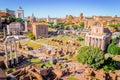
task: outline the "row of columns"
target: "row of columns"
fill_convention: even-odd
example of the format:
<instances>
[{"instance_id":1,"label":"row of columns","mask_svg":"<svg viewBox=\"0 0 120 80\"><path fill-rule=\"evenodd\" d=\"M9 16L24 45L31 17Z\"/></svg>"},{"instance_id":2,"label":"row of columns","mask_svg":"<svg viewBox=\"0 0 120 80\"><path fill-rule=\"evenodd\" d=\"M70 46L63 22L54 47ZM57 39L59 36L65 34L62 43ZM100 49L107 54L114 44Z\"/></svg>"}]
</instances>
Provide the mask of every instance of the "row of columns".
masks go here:
<instances>
[{"instance_id":1,"label":"row of columns","mask_svg":"<svg viewBox=\"0 0 120 80\"><path fill-rule=\"evenodd\" d=\"M105 49L105 39L103 38L104 39L100 38L96 38L87 36L85 42L87 46L92 46L101 48L104 52Z\"/></svg>"},{"instance_id":2,"label":"row of columns","mask_svg":"<svg viewBox=\"0 0 120 80\"><path fill-rule=\"evenodd\" d=\"M17 57L17 44L16 44L16 41L14 40L9 42L6 42L4 43L4 48L5 48L5 58L6 58L5 63L7 68L10 68L8 67L9 65L13 65L18 63L18 57ZM10 43L10 60L8 59L8 45L7 44ZM14 51L14 58L13 58L13 51ZM15 58L15 61L14 61ZM13 44L13 46L12 45ZM15 46L13 47L13 46ZM9 62L10 61L10 62Z\"/></svg>"}]
</instances>

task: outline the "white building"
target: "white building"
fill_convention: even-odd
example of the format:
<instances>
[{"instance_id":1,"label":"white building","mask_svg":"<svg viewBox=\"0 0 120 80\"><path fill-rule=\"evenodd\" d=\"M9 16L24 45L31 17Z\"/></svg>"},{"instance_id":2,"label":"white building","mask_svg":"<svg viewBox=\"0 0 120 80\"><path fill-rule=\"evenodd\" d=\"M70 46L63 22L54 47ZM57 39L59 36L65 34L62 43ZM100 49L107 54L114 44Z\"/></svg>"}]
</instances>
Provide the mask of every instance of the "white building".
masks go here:
<instances>
[{"instance_id":1,"label":"white building","mask_svg":"<svg viewBox=\"0 0 120 80\"><path fill-rule=\"evenodd\" d=\"M0 10L0 12L4 12L9 14L11 16L18 18L24 19L24 11L20 6L19 9L15 10L10 10L8 9L4 10Z\"/></svg>"},{"instance_id":2,"label":"white building","mask_svg":"<svg viewBox=\"0 0 120 80\"><path fill-rule=\"evenodd\" d=\"M15 11L15 17L18 18L24 19L24 11L20 6L19 9Z\"/></svg>"}]
</instances>

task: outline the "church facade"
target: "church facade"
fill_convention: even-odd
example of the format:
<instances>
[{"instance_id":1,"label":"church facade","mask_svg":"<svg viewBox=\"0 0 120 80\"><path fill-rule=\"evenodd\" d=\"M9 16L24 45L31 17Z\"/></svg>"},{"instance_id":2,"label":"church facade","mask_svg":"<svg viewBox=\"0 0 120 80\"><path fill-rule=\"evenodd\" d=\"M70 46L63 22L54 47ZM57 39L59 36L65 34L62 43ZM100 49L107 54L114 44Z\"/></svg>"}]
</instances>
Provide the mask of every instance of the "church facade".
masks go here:
<instances>
[{"instance_id":1,"label":"church facade","mask_svg":"<svg viewBox=\"0 0 120 80\"><path fill-rule=\"evenodd\" d=\"M108 28L105 28L102 23L98 22L94 22L91 28L91 31L87 34L86 35L85 40L85 44L88 46L92 46L101 48L101 50L105 51L106 50L109 43L110 43L111 37L111 33Z\"/></svg>"}]
</instances>

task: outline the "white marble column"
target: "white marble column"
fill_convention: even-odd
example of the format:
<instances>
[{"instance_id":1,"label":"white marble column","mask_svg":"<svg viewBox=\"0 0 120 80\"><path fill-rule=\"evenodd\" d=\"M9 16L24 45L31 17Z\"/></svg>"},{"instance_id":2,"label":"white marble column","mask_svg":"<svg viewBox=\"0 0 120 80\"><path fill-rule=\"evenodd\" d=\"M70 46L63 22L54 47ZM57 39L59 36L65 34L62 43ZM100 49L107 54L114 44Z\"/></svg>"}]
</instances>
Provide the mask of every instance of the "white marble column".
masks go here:
<instances>
[{"instance_id":1,"label":"white marble column","mask_svg":"<svg viewBox=\"0 0 120 80\"><path fill-rule=\"evenodd\" d=\"M13 56L12 58L12 42L10 42L10 58L12 61Z\"/></svg>"},{"instance_id":2,"label":"white marble column","mask_svg":"<svg viewBox=\"0 0 120 80\"><path fill-rule=\"evenodd\" d=\"M101 48L101 41L102 40L98 39L98 45L97 46Z\"/></svg>"},{"instance_id":3,"label":"white marble column","mask_svg":"<svg viewBox=\"0 0 120 80\"><path fill-rule=\"evenodd\" d=\"M5 55L6 61L5 59L6 68L8 68L8 58L7 47L7 43L5 41L4 46L5 51Z\"/></svg>"},{"instance_id":4,"label":"white marble column","mask_svg":"<svg viewBox=\"0 0 120 80\"><path fill-rule=\"evenodd\" d=\"M17 51L17 44L14 38L14 45L15 57L17 64L18 62Z\"/></svg>"},{"instance_id":5,"label":"white marble column","mask_svg":"<svg viewBox=\"0 0 120 80\"><path fill-rule=\"evenodd\" d=\"M87 45L87 35L85 38L85 45Z\"/></svg>"},{"instance_id":6,"label":"white marble column","mask_svg":"<svg viewBox=\"0 0 120 80\"><path fill-rule=\"evenodd\" d=\"M5 28L3 28L4 36L5 39L6 35Z\"/></svg>"},{"instance_id":7,"label":"white marble column","mask_svg":"<svg viewBox=\"0 0 120 80\"><path fill-rule=\"evenodd\" d=\"M13 57L12 46L12 42L10 42L10 56L11 64L15 63L13 61Z\"/></svg>"},{"instance_id":8,"label":"white marble column","mask_svg":"<svg viewBox=\"0 0 120 80\"><path fill-rule=\"evenodd\" d=\"M7 34L10 34L9 25L7 25Z\"/></svg>"},{"instance_id":9,"label":"white marble column","mask_svg":"<svg viewBox=\"0 0 120 80\"><path fill-rule=\"evenodd\" d=\"M105 39L102 40L101 48L104 52L105 49Z\"/></svg>"},{"instance_id":10,"label":"white marble column","mask_svg":"<svg viewBox=\"0 0 120 80\"><path fill-rule=\"evenodd\" d=\"M90 44L91 47L92 45L93 38L91 36L90 41L91 39Z\"/></svg>"},{"instance_id":11,"label":"white marble column","mask_svg":"<svg viewBox=\"0 0 120 80\"><path fill-rule=\"evenodd\" d=\"M89 47L91 44L91 37L89 37Z\"/></svg>"},{"instance_id":12,"label":"white marble column","mask_svg":"<svg viewBox=\"0 0 120 80\"><path fill-rule=\"evenodd\" d=\"M96 39L92 38L92 46L94 46L95 41L94 40Z\"/></svg>"},{"instance_id":13,"label":"white marble column","mask_svg":"<svg viewBox=\"0 0 120 80\"><path fill-rule=\"evenodd\" d=\"M94 47L96 47L97 46L96 41L97 41L95 37L94 40Z\"/></svg>"},{"instance_id":14,"label":"white marble column","mask_svg":"<svg viewBox=\"0 0 120 80\"><path fill-rule=\"evenodd\" d=\"M25 32L28 32L28 23L29 22L25 21Z\"/></svg>"},{"instance_id":15,"label":"white marble column","mask_svg":"<svg viewBox=\"0 0 120 80\"><path fill-rule=\"evenodd\" d=\"M90 37L88 37L87 42L87 46L89 46L90 41Z\"/></svg>"}]
</instances>

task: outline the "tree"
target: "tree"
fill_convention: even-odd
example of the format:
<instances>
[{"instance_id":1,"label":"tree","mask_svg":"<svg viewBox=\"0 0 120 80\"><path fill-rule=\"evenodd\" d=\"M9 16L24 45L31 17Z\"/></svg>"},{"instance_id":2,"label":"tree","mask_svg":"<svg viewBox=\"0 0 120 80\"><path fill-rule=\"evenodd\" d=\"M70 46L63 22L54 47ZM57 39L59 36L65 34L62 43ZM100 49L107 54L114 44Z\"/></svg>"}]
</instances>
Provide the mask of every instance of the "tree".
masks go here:
<instances>
[{"instance_id":1,"label":"tree","mask_svg":"<svg viewBox=\"0 0 120 80\"><path fill-rule=\"evenodd\" d=\"M86 46L82 47L79 51L77 57L76 55L78 62L84 63L82 64L87 64L89 66L93 68L99 68L102 63L103 65L104 61L104 55L103 51L98 48L96 48L89 46Z\"/></svg>"},{"instance_id":2,"label":"tree","mask_svg":"<svg viewBox=\"0 0 120 80\"><path fill-rule=\"evenodd\" d=\"M15 22L16 20L16 18L10 16L9 19L10 22Z\"/></svg>"},{"instance_id":3,"label":"tree","mask_svg":"<svg viewBox=\"0 0 120 80\"><path fill-rule=\"evenodd\" d=\"M53 22L48 22L50 28L54 28L53 24L55 23Z\"/></svg>"},{"instance_id":4,"label":"tree","mask_svg":"<svg viewBox=\"0 0 120 80\"><path fill-rule=\"evenodd\" d=\"M75 24L72 22L65 22L64 26L65 25L66 26Z\"/></svg>"},{"instance_id":5,"label":"tree","mask_svg":"<svg viewBox=\"0 0 120 80\"><path fill-rule=\"evenodd\" d=\"M84 23L82 21L79 25L75 25L74 28L75 29L83 29L84 27Z\"/></svg>"},{"instance_id":6,"label":"tree","mask_svg":"<svg viewBox=\"0 0 120 80\"><path fill-rule=\"evenodd\" d=\"M84 23L82 21L79 25L79 28L84 28Z\"/></svg>"},{"instance_id":7,"label":"tree","mask_svg":"<svg viewBox=\"0 0 120 80\"><path fill-rule=\"evenodd\" d=\"M62 22L58 22L56 27L57 27L58 30L64 29L64 23Z\"/></svg>"},{"instance_id":8,"label":"tree","mask_svg":"<svg viewBox=\"0 0 120 80\"><path fill-rule=\"evenodd\" d=\"M115 29L118 29L116 28L120 27L120 24L110 24L107 26L112 27Z\"/></svg>"},{"instance_id":9,"label":"tree","mask_svg":"<svg viewBox=\"0 0 120 80\"><path fill-rule=\"evenodd\" d=\"M113 39L111 44L109 45L107 51L109 52L107 53L115 54L119 54L120 56L120 47L116 45L116 39Z\"/></svg>"},{"instance_id":10,"label":"tree","mask_svg":"<svg viewBox=\"0 0 120 80\"><path fill-rule=\"evenodd\" d=\"M16 18L16 20L17 22L24 23L24 20L20 18Z\"/></svg>"}]
</instances>

